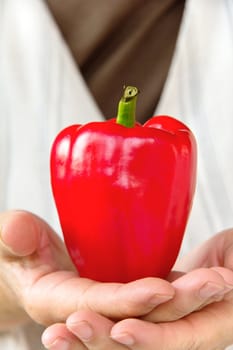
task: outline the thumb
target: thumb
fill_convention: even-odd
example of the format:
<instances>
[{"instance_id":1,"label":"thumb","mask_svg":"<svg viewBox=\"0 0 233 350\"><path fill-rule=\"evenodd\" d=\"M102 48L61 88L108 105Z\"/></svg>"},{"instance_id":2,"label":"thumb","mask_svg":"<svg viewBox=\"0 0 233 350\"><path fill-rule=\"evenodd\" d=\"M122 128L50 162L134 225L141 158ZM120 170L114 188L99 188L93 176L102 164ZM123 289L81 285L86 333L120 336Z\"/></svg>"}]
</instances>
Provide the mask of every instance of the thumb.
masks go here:
<instances>
[{"instance_id":1,"label":"thumb","mask_svg":"<svg viewBox=\"0 0 233 350\"><path fill-rule=\"evenodd\" d=\"M39 224L39 218L31 213L24 211L15 210L13 211L8 211L0 214L0 255L8 256L23 257L30 255L36 250L39 244L41 228Z\"/></svg>"}]
</instances>

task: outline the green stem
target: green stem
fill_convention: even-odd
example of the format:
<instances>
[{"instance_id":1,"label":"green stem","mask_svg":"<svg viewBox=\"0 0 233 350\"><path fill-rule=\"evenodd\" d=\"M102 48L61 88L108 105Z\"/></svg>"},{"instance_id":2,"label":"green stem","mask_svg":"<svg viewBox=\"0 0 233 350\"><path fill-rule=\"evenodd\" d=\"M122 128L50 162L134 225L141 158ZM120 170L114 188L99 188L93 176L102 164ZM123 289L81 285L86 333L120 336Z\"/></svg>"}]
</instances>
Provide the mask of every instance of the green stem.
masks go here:
<instances>
[{"instance_id":1,"label":"green stem","mask_svg":"<svg viewBox=\"0 0 233 350\"><path fill-rule=\"evenodd\" d=\"M118 111L117 115L116 122L117 123L129 128L134 127L136 121L135 117L136 111L136 102L139 91L136 87L130 86L126 86L128 87L124 88L124 93L118 105Z\"/></svg>"}]
</instances>

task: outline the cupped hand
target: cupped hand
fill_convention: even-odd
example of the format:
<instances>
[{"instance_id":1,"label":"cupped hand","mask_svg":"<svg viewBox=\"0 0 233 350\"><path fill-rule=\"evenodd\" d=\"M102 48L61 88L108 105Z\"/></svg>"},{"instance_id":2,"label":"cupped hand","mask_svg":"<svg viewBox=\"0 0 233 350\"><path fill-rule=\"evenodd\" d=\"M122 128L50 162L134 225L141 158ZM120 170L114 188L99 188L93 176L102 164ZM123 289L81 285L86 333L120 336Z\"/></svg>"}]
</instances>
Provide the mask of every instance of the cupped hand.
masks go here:
<instances>
[{"instance_id":1,"label":"cupped hand","mask_svg":"<svg viewBox=\"0 0 233 350\"><path fill-rule=\"evenodd\" d=\"M28 317L41 324L48 325L52 323L65 321L69 315L78 310L83 308L91 310L113 319L120 319L145 315L157 305L173 297L174 289L169 283L160 279L148 278L126 284L112 283L102 283L79 277L67 253L63 242L46 222L31 213L23 211L10 211L0 215L0 226L1 230L0 249L0 326L7 327Z\"/></svg>"},{"instance_id":2,"label":"cupped hand","mask_svg":"<svg viewBox=\"0 0 233 350\"><path fill-rule=\"evenodd\" d=\"M194 309L199 297L195 294L196 286L193 291L184 288L183 295L185 299L184 303L179 299L164 304L156 307L160 309L160 315L163 319L168 318L175 321L159 322L155 323L136 318L126 319L117 323L89 310L81 310L73 314L67 319L66 324L58 324L52 325L46 329L43 335L42 340L45 346L52 350L61 350L64 348L68 350L82 349L95 350L121 350L125 349L140 350L185 350L189 349L196 350L216 350L225 349L225 347L233 342L232 328L233 320L233 293L226 288L224 293L217 293L218 296L214 297L213 294L214 289L212 286L207 288L204 294L200 299L208 305L202 306L199 311ZM186 314L188 310L188 298L190 303L190 313L182 317L181 313L177 315L177 309L181 306ZM200 279L204 276L204 271L201 271ZM181 284L186 282L183 275ZM168 304L171 309L168 314ZM210 291L213 296L208 296ZM162 311L164 307L164 316ZM190 297L188 292L191 292Z\"/></svg>"},{"instance_id":3,"label":"cupped hand","mask_svg":"<svg viewBox=\"0 0 233 350\"><path fill-rule=\"evenodd\" d=\"M114 325L110 333L113 338L121 343L128 343L129 349L136 350L154 350L158 349L175 350L190 349L197 350L219 350L224 349L229 345L233 344L233 230L227 230L216 235L197 248L192 252L177 262L175 269L186 274L176 279L172 283L176 290L176 296L165 304L160 306L143 318L153 322L135 319L130 319L121 321ZM200 288L196 290L191 288L199 284ZM172 273L170 277L172 280L176 274ZM193 290L194 294L190 291Z\"/></svg>"},{"instance_id":4,"label":"cupped hand","mask_svg":"<svg viewBox=\"0 0 233 350\"><path fill-rule=\"evenodd\" d=\"M50 350L82 350L86 349L97 350L123 350L128 349L125 345L119 344L109 337L111 330L114 325L114 322L103 316L90 310L81 310L75 313L74 313L67 319L66 323L56 324L52 325L45 330L42 337L42 343Z\"/></svg>"},{"instance_id":5,"label":"cupped hand","mask_svg":"<svg viewBox=\"0 0 233 350\"><path fill-rule=\"evenodd\" d=\"M213 237L177 263L175 268L181 272L172 272L169 278L175 289L175 296L170 301L158 306L146 315L140 318L129 318L116 323L91 311L80 311L72 314L67 320L66 324L53 325L46 330L43 336L43 341L45 345L56 343L57 335L55 327L59 327L60 333L63 337L63 342L67 345L67 349L72 350L79 344L85 349L94 350L121 349L144 350L168 349L177 350L188 349L209 350L224 349L233 342L233 230L228 230ZM59 345L51 349L56 350L60 349ZM85 328L88 324L90 328Z\"/></svg>"}]
</instances>

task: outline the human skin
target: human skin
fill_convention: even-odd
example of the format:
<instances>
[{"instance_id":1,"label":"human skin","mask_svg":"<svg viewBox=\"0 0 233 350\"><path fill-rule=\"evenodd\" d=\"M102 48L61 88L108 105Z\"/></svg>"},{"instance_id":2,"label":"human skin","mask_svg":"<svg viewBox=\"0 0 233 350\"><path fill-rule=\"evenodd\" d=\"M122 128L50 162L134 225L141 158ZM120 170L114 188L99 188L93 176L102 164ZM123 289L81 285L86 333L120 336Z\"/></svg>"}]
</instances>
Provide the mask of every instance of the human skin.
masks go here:
<instances>
[{"instance_id":1,"label":"human skin","mask_svg":"<svg viewBox=\"0 0 233 350\"><path fill-rule=\"evenodd\" d=\"M228 230L216 235L204 243L178 262L175 267L176 272L170 274L171 285L175 288L175 296L170 301L158 306L145 316L138 318L129 318L115 323L111 320L90 310L82 310L69 316L66 323L52 325L43 333L42 342L52 350L74 350L78 349L101 350L121 350L125 349L140 350L184 350L190 349L195 350L222 350L233 343L233 247L233 230Z\"/></svg>"},{"instance_id":2,"label":"human skin","mask_svg":"<svg viewBox=\"0 0 233 350\"><path fill-rule=\"evenodd\" d=\"M31 213L23 211L10 211L0 214L0 330L8 330L12 327L23 323L32 320L43 325L49 325L56 322L64 322L71 313L84 308L92 310L105 316L116 319L122 319L126 317L145 315L157 305L173 297L175 289L166 281L154 278L148 278L126 284L112 283L102 283L79 277L67 253L63 242L46 222Z\"/></svg>"},{"instance_id":3,"label":"human skin","mask_svg":"<svg viewBox=\"0 0 233 350\"><path fill-rule=\"evenodd\" d=\"M232 269L232 231L228 231L216 236L176 265L175 269L183 272L173 272L170 277L170 282L152 278L141 280L124 285L118 284L103 284L80 278L74 268L67 254L63 243L45 221L30 213L19 211L14 211L1 214L0 219L1 234L0 249L0 277L1 284L0 293L0 322L2 330L7 330L16 325L33 320L44 325L50 325L43 337L43 342L52 349L78 349L103 350L108 349L117 350L128 348L118 342L124 340L125 334L130 334L134 339L134 345L127 345L131 349L140 349L147 350L160 348L163 340L165 349L169 349L168 338L172 339L173 348L182 349L179 339L183 341L185 350L193 339L193 333L192 328L187 326L190 322L190 318L199 315L198 324L208 320L208 325L197 329L200 335L200 339L206 339L202 349L212 349L209 345L218 343L218 336L223 340L224 344L230 341L229 336L233 332L228 330L232 325L232 302L230 290L233 284ZM92 327L94 335L85 339L80 336L80 320L83 331L86 320ZM218 323L215 316L212 324L208 310L215 314L218 309L227 311L217 311ZM208 330L214 336L212 340L201 333ZM225 308L221 302L212 303L217 300L223 300ZM220 323L218 312L223 318ZM169 320L178 320L171 324ZM63 345L58 345L62 338ZM209 325L213 326L212 332ZM213 306L215 310L209 308Z\"/></svg>"}]
</instances>

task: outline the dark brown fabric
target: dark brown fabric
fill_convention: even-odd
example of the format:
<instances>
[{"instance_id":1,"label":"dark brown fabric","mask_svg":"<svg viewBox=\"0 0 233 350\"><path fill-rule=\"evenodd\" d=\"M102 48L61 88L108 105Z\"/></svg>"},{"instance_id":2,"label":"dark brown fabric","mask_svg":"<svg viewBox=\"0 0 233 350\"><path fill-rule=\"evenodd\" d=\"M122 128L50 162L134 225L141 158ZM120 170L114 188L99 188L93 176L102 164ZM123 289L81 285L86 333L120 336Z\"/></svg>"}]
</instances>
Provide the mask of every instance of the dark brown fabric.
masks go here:
<instances>
[{"instance_id":1,"label":"dark brown fabric","mask_svg":"<svg viewBox=\"0 0 233 350\"><path fill-rule=\"evenodd\" d=\"M121 95L123 85L136 85L141 91L138 101L137 119L143 122L152 115L159 98L167 75L174 49L184 7L184 0L144 0L101 0L97 1L91 0L47 0L48 5L89 87L106 118L111 118L115 116L118 101Z\"/></svg>"}]
</instances>

